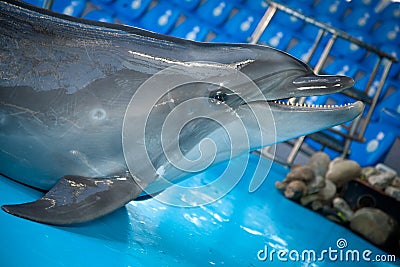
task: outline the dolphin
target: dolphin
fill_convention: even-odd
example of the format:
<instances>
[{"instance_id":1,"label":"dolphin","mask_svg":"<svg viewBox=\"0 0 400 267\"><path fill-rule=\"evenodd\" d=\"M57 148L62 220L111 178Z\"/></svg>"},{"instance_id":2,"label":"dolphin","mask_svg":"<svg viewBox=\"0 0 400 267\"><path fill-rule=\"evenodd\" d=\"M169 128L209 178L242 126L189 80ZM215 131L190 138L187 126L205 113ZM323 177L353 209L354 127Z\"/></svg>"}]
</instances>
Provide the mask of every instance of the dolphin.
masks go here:
<instances>
[{"instance_id":1,"label":"dolphin","mask_svg":"<svg viewBox=\"0 0 400 267\"><path fill-rule=\"evenodd\" d=\"M59 14L12 0L0 1L0 173L16 181L47 192L41 199L30 203L2 206L3 210L11 214L37 222L56 225L64 225L89 221L116 210L130 201L152 196L171 185L224 160L279 142L331 127L353 119L363 111L363 104L359 102L342 106L319 106L293 105L280 101L287 98L334 93L353 86L353 79L343 76L319 76L307 65L284 52L265 46L246 44L200 43L166 36L127 26L88 21ZM230 142L228 138L241 138L243 130L248 134L248 142ZM172 122L170 129L180 130L174 133L166 130L162 135L166 120ZM188 114L200 114L198 119L190 119ZM208 146L204 140L214 140L214 146ZM207 153L217 147L217 153ZM151 162L151 169L145 162Z\"/></svg>"}]
</instances>

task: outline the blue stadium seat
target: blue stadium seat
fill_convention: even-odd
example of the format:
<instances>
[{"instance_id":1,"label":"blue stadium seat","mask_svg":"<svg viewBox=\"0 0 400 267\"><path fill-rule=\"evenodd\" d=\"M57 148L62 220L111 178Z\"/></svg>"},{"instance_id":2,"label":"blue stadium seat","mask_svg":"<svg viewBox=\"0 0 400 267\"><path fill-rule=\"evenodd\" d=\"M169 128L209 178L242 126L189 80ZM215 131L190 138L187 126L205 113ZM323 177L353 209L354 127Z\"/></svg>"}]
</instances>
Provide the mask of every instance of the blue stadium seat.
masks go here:
<instances>
[{"instance_id":1,"label":"blue stadium seat","mask_svg":"<svg viewBox=\"0 0 400 267\"><path fill-rule=\"evenodd\" d=\"M310 96L306 98L305 103L309 105L325 105L327 102L329 98L329 96L327 95L323 95L319 96Z\"/></svg>"},{"instance_id":2,"label":"blue stadium seat","mask_svg":"<svg viewBox=\"0 0 400 267\"><path fill-rule=\"evenodd\" d=\"M208 0L197 9L197 12L198 16L206 22L211 24L212 25L217 26L223 23L228 17L232 10L234 6L233 5L230 1L224 0Z\"/></svg>"},{"instance_id":3,"label":"blue stadium seat","mask_svg":"<svg viewBox=\"0 0 400 267\"><path fill-rule=\"evenodd\" d=\"M359 30L364 32L367 33L370 31L377 21L378 16L370 9L365 7L359 7L352 9L351 13L350 13L345 17L344 17L342 21L343 25L343 29L348 30Z\"/></svg>"},{"instance_id":4,"label":"blue stadium seat","mask_svg":"<svg viewBox=\"0 0 400 267\"><path fill-rule=\"evenodd\" d=\"M315 96L307 97L305 103L311 105L342 105L354 102L354 99L351 98L340 93L327 95L319 96ZM328 154L331 159L340 156L340 153L327 147L322 147L324 146L310 138L306 138L305 141L309 146L315 150L319 151L323 151ZM336 133L332 132L328 130L324 130L322 133L340 142L344 142L344 137ZM332 128L337 131L348 134L348 130L341 125L337 125ZM350 126L350 122L344 124Z\"/></svg>"},{"instance_id":5,"label":"blue stadium seat","mask_svg":"<svg viewBox=\"0 0 400 267\"><path fill-rule=\"evenodd\" d=\"M52 5L52 9L53 11L67 15L78 17L82 14L86 6L86 0L75 0L69 1L59 0L55 0Z\"/></svg>"},{"instance_id":6,"label":"blue stadium seat","mask_svg":"<svg viewBox=\"0 0 400 267\"><path fill-rule=\"evenodd\" d=\"M314 7L314 10L316 10L315 14L317 18L321 15L325 16L329 16L335 18L335 19L339 19L343 16L349 5L348 2L341 0L324 0L324 1L317 2L319 3Z\"/></svg>"},{"instance_id":7,"label":"blue stadium seat","mask_svg":"<svg viewBox=\"0 0 400 267\"><path fill-rule=\"evenodd\" d=\"M240 41L246 42L251 35L254 31L260 19L259 15L250 13L243 9L242 9L226 22L225 25L226 32L231 36Z\"/></svg>"},{"instance_id":8,"label":"blue stadium seat","mask_svg":"<svg viewBox=\"0 0 400 267\"><path fill-rule=\"evenodd\" d=\"M332 54L336 56L346 57L347 58L352 60L357 61L361 60L365 55L368 51L361 47L351 42L341 38L338 38L332 48ZM352 30L347 32L354 37L366 43L371 43L371 37L366 34L362 31L356 30Z\"/></svg>"},{"instance_id":9,"label":"blue stadium seat","mask_svg":"<svg viewBox=\"0 0 400 267\"><path fill-rule=\"evenodd\" d=\"M398 2L392 2L382 11L381 16L384 20L391 19L395 19L400 20L400 3Z\"/></svg>"},{"instance_id":10,"label":"blue stadium seat","mask_svg":"<svg viewBox=\"0 0 400 267\"><path fill-rule=\"evenodd\" d=\"M308 8L309 8L313 5L315 1L313 0L284 0L280 1L282 2L289 6L290 7L294 8L294 9L303 7Z\"/></svg>"},{"instance_id":11,"label":"blue stadium seat","mask_svg":"<svg viewBox=\"0 0 400 267\"><path fill-rule=\"evenodd\" d=\"M290 54L303 61L306 62L309 56L313 44L312 42L308 40L303 38L299 38L299 42L293 45L287 52ZM323 51L323 46L319 45L321 46L318 46L313 56L309 62L307 62L309 65L314 66L316 65Z\"/></svg>"},{"instance_id":12,"label":"blue stadium seat","mask_svg":"<svg viewBox=\"0 0 400 267\"><path fill-rule=\"evenodd\" d=\"M231 0L229 1L235 4L240 4L246 0Z\"/></svg>"},{"instance_id":13,"label":"blue stadium seat","mask_svg":"<svg viewBox=\"0 0 400 267\"><path fill-rule=\"evenodd\" d=\"M371 73L372 71L379 59L379 56L376 54L372 53L368 53L359 63L359 67L361 71L362 70L367 73Z\"/></svg>"},{"instance_id":14,"label":"blue stadium seat","mask_svg":"<svg viewBox=\"0 0 400 267\"><path fill-rule=\"evenodd\" d=\"M398 89L383 99L379 102L378 103L372 116L371 120L376 121L378 120L382 110L385 109L394 111L400 114L400 90ZM390 81L389 83L388 81L386 87L391 87Z\"/></svg>"},{"instance_id":15,"label":"blue stadium seat","mask_svg":"<svg viewBox=\"0 0 400 267\"><path fill-rule=\"evenodd\" d=\"M25 2L32 5L36 6L41 7L43 6L44 0L24 0L24 2Z\"/></svg>"},{"instance_id":16,"label":"blue stadium seat","mask_svg":"<svg viewBox=\"0 0 400 267\"><path fill-rule=\"evenodd\" d=\"M364 57L358 66L359 66L359 70L363 71L365 73L371 73L372 71L379 59L379 55L369 53L366 57ZM389 45L383 45L380 49L394 56L399 57L400 53L400 48L397 47L392 44L387 44ZM391 67L390 71L388 75L388 79L399 79L398 77L400 73L400 63L393 63ZM382 64L387 59L384 59L381 64L378 71L378 77L380 77L381 76L384 69L384 67Z\"/></svg>"},{"instance_id":17,"label":"blue stadium seat","mask_svg":"<svg viewBox=\"0 0 400 267\"><path fill-rule=\"evenodd\" d=\"M187 10L192 10L197 7L201 0L172 0L172 2L176 4L178 6L183 8Z\"/></svg>"},{"instance_id":18,"label":"blue stadium seat","mask_svg":"<svg viewBox=\"0 0 400 267\"><path fill-rule=\"evenodd\" d=\"M268 26L260 38L259 42L267 45L281 50L285 50L289 44L291 40L293 34L286 28L277 24L272 25Z\"/></svg>"},{"instance_id":19,"label":"blue stadium seat","mask_svg":"<svg viewBox=\"0 0 400 267\"><path fill-rule=\"evenodd\" d=\"M394 45L396 44L390 43L392 44L387 44L380 47L381 50L395 57L400 60L400 44ZM397 77L400 72L400 63L397 62L392 64L391 69L388 75L389 78ZM400 31L399 34L400 36Z\"/></svg>"},{"instance_id":20,"label":"blue stadium seat","mask_svg":"<svg viewBox=\"0 0 400 267\"><path fill-rule=\"evenodd\" d=\"M105 12L113 16L115 16L116 11L115 13L114 1L116 0L90 0L91 3L96 6L100 8Z\"/></svg>"},{"instance_id":21,"label":"blue stadium seat","mask_svg":"<svg viewBox=\"0 0 400 267\"><path fill-rule=\"evenodd\" d=\"M172 31L170 35L177 37L195 41L205 41L206 38L209 31L209 29L197 20L195 19L189 19L191 18L187 19L175 28Z\"/></svg>"},{"instance_id":22,"label":"blue stadium seat","mask_svg":"<svg viewBox=\"0 0 400 267\"><path fill-rule=\"evenodd\" d=\"M351 77L355 77L358 70L354 63L352 61L344 59L336 59L324 68L324 72L329 73L327 74L343 75Z\"/></svg>"},{"instance_id":23,"label":"blue stadium seat","mask_svg":"<svg viewBox=\"0 0 400 267\"><path fill-rule=\"evenodd\" d=\"M84 18L89 20L102 21L100 22L114 23L114 18L109 14L101 10L93 10L89 12L82 18Z\"/></svg>"},{"instance_id":24,"label":"blue stadium seat","mask_svg":"<svg viewBox=\"0 0 400 267\"><path fill-rule=\"evenodd\" d=\"M268 7L268 5L267 1L263 0L247 0L244 5L250 9L255 12L261 13L261 14L265 12Z\"/></svg>"},{"instance_id":25,"label":"blue stadium seat","mask_svg":"<svg viewBox=\"0 0 400 267\"><path fill-rule=\"evenodd\" d=\"M208 42L221 43L238 43L239 41L227 35L223 34L218 34Z\"/></svg>"},{"instance_id":26,"label":"blue stadium seat","mask_svg":"<svg viewBox=\"0 0 400 267\"><path fill-rule=\"evenodd\" d=\"M370 75L365 75L359 79L355 81L355 83L354 87L358 90L363 91L365 90L370 77L368 76ZM378 89L380 77L382 76L378 75L382 73L378 73L377 77L376 78L372 83L370 87L369 87L367 91L367 95L371 98L375 95L377 89ZM383 98L386 93L388 89L388 85L386 83L382 89L379 99Z\"/></svg>"},{"instance_id":27,"label":"blue stadium seat","mask_svg":"<svg viewBox=\"0 0 400 267\"><path fill-rule=\"evenodd\" d=\"M124 18L128 20L133 20L139 18L146 10L149 6L152 1L153 0L119 0L115 3L115 7L118 17Z\"/></svg>"},{"instance_id":28,"label":"blue stadium seat","mask_svg":"<svg viewBox=\"0 0 400 267\"><path fill-rule=\"evenodd\" d=\"M163 34L168 34L175 24L181 14L177 9L170 5L164 2L160 2L150 10L141 18L140 23L142 27L148 30Z\"/></svg>"},{"instance_id":29,"label":"blue stadium seat","mask_svg":"<svg viewBox=\"0 0 400 267\"><path fill-rule=\"evenodd\" d=\"M373 42L378 45L384 45L390 43L397 45L400 43L400 22L399 20L391 19L393 20L388 20L383 22L378 28L374 30L373 35Z\"/></svg>"},{"instance_id":30,"label":"blue stadium seat","mask_svg":"<svg viewBox=\"0 0 400 267\"><path fill-rule=\"evenodd\" d=\"M319 32L320 28L309 23L307 23L301 30L301 36L302 36L312 41L314 41ZM318 21L325 23L333 27L337 28L341 28L341 22L338 20L332 17L326 16L318 16ZM328 38L323 38L323 39L320 44L325 44L328 40Z\"/></svg>"},{"instance_id":31,"label":"blue stadium seat","mask_svg":"<svg viewBox=\"0 0 400 267\"><path fill-rule=\"evenodd\" d=\"M373 0L351 0L350 3L353 8L362 8L362 7L366 8L370 8L372 10L378 2L379 1Z\"/></svg>"},{"instance_id":32,"label":"blue stadium seat","mask_svg":"<svg viewBox=\"0 0 400 267\"><path fill-rule=\"evenodd\" d=\"M112 3L116 0L90 0L90 2L92 2L94 4L105 4L107 5Z\"/></svg>"},{"instance_id":33,"label":"blue stadium seat","mask_svg":"<svg viewBox=\"0 0 400 267\"><path fill-rule=\"evenodd\" d=\"M292 15L290 15L282 11L278 11L275 15L272 20L272 22L282 24L280 25L285 25L285 29L287 27L296 30L300 29L304 24L304 21ZM295 5L297 6L290 6L297 11L302 12L300 13L311 15L311 8L307 8L307 6L299 6Z\"/></svg>"},{"instance_id":34,"label":"blue stadium seat","mask_svg":"<svg viewBox=\"0 0 400 267\"><path fill-rule=\"evenodd\" d=\"M350 149L351 153L349 158L357 161L362 166L373 166L380 162L383 162L387 154L400 132L400 113L387 109L382 109L380 116L380 120L377 122L370 122L365 133L366 143L352 142Z\"/></svg>"}]
</instances>

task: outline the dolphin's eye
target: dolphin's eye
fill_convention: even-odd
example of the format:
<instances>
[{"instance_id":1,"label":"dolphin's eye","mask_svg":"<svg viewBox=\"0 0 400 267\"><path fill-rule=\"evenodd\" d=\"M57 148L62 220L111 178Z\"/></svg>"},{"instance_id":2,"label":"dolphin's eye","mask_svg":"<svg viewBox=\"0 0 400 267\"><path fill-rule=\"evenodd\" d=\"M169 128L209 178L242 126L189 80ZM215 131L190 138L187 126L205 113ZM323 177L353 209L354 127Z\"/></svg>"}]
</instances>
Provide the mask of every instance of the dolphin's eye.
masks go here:
<instances>
[{"instance_id":1,"label":"dolphin's eye","mask_svg":"<svg viewBox=\"0 0 400 267\"><path fill-rule=\"evenodd\" d=\"M224 92L222 90L218 90L210 93L210 98L212 102L216 102L217 104L226 102L228 97L228 95Z\"/></svg>"}]
</instances>

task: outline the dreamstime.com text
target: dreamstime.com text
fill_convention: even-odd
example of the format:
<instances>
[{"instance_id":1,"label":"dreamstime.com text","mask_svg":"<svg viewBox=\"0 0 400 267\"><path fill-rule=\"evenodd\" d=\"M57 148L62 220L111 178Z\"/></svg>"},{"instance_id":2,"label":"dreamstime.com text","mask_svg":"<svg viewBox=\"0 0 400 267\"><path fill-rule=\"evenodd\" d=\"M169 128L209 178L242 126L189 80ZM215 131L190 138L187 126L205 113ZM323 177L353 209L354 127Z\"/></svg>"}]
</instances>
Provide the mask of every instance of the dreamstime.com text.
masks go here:
<instances>
[{"instance_id":1,"label":"dreamstime.com text","mask_svg":"<svg viewBox=\"0 0 400 267\"><path fill-rule=\"evenodd\" d=\"M349 249L347 248L348 244L346 239L341 238L336 241L336 247L332 247L319 251L308 249L300 251L296 250L280 249L270 248L266 244L263 249L262 249L257 252L257 256L258 260L271 262L275 261L286 262L290 261L297 262L322 262L326 261L339 262L395 262L398 260L395 255L383 254L373 254L372 250L365 249L367 250Z\"/></svg>"}]
</instances>

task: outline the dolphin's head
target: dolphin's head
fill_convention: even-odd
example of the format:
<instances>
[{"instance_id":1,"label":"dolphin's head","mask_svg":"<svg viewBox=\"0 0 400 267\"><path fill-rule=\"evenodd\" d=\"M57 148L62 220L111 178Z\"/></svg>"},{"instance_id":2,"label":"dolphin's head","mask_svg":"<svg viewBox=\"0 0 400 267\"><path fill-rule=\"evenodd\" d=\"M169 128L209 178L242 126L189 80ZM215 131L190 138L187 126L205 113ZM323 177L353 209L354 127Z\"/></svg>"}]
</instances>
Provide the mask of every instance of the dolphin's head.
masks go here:
<instances>
[{"instance_id":1,"label":"dolphin's head","mask_svg":"<svg viewBox=\"0 0 400 267\"><path fill-rule=\"evenodd\" d=\"M273 48L256 45L245 44L236 46L231 53L233 61L227 63L236 64L238 70L245 74L260 90L254 91L251 85L248 90L242 90L240 94L226 94L225 102L230 106L237 109L243 119L252 117L246 113L253 109L259 112L264 110L273 116L276 130L276 136L275 140L270 139L255 143L260 147L267 144L283 141L331 127L353 119L362 113L364 106L361 102L352 103L344 106L333 105L327 106L292 105L280 100L295 97L315 96L336 93L353 86L354 82L351 77L336 75L317 75L308 65L288 54ZM259 125L266 133L271 124L265 122L265 126ZM244 122L251 130L255 130L250 120ZM219 97L214 94L209 97ZM242 64L234 62L245 62ZM260 91L262 94L260 99Z\"/></svg>"}]
</instances>

